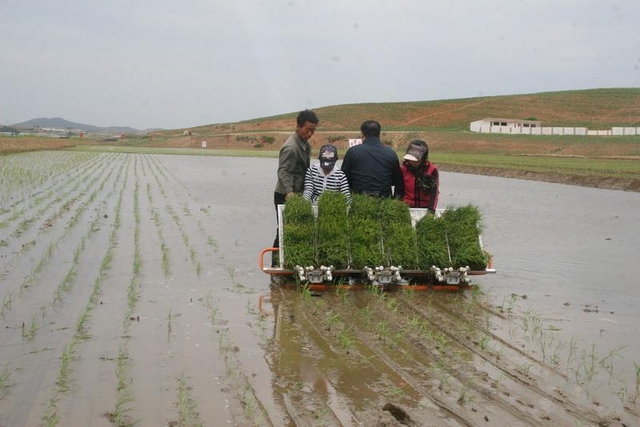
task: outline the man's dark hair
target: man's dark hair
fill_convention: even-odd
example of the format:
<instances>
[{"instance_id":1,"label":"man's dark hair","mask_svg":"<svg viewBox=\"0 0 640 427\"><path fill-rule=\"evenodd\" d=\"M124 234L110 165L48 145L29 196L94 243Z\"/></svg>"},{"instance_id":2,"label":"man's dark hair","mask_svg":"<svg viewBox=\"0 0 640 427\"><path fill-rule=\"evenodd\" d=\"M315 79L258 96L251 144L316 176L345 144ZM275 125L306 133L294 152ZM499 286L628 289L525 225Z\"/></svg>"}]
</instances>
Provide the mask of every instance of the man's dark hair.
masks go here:
<instances>
[{"instance_id":1,"label":"man's dark hair","mask_svg":"<svg viewBox=\"0 0 640 427\"><path fill-rule=\"evenodd\" d=\"M300 127L305 126L303 125L307 122L311 122L317 125L319 122L319 120L315 112L311 110L303 110L298 114L297 119L297 125Z\"/></svg>"},{"instance_id":2,"label":"man's dark hair","mask_svg":"<svg viewBox=\"0 0 640 427\"><path fill-rule=\"evenodd\" d=\"M366 137L379 137L381 132L381 125L377 121L371 120L367 120L361 124L360 129L362 134Z\"/></svg>"}]
</instances>

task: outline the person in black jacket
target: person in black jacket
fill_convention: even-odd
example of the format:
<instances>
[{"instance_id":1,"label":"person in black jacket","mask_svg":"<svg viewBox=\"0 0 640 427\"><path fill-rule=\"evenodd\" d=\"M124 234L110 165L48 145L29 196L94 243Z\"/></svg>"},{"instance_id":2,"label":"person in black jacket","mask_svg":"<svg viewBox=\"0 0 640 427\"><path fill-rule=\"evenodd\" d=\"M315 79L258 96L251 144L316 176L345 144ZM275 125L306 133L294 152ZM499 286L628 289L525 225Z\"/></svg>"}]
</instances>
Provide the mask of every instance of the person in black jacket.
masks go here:
<instances>
[{"instance_id":1,"label":"person in black jacket","mask_svg":"<svg viewBox=\"0 0 640 427\"><path fill-rule=\"evenodd\" d=\"M360 126L363 142L348 149L345 155L341 168L345 174L352 192L358 194L364 194L379 197L394 197L400 199L404 196L404 182L398 157L394 150L382 143L380 139L381 127L377 121L367 120Z\"/></svg>"}]
</instances>

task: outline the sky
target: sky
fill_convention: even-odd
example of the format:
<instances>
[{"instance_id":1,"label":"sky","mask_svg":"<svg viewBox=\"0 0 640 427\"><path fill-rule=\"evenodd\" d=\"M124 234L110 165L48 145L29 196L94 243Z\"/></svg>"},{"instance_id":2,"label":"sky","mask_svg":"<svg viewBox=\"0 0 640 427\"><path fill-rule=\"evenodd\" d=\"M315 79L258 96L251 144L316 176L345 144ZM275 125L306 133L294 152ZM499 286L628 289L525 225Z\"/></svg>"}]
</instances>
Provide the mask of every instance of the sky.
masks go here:
<instances>
[{"instance_id":1,"label":"sky","mask_svg":"<svg viewBox=\"0 0 640 427\"><path fill-rule=\"evenodd\" d=\"M354 103L423 101L596 88L640 87L640 1L636 0L185 0L0 0L0 124L11 124L42 117L61 117L73 122L101 126L129 126L139 129L159 128L172 129L240 121L322 107Z\"/></svg>"}]
</instances>

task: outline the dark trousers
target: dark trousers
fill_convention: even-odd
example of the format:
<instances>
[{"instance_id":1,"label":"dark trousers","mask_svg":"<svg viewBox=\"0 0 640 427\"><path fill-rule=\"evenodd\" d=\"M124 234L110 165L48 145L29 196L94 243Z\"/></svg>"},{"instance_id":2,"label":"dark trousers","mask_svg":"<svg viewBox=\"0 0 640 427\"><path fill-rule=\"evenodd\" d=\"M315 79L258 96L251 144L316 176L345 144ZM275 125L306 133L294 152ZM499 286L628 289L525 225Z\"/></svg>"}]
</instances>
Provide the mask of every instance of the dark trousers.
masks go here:
<instances>
[{"instance_id":1,"label":"dark trousers","mask_svg":"<svg viewBox=\"0 0 640 427\"><path fill-rule=\"evenodd\" d=\"M276 225L277 223L278 218L277 213L278 215L277 206L280 204L284 204L286 199L286 195L280 193L274 192L274 205L276 213ZM276 231L276 235L272 247L279 248L279 228L277 228Z\"/></svg>"}]
</instances>

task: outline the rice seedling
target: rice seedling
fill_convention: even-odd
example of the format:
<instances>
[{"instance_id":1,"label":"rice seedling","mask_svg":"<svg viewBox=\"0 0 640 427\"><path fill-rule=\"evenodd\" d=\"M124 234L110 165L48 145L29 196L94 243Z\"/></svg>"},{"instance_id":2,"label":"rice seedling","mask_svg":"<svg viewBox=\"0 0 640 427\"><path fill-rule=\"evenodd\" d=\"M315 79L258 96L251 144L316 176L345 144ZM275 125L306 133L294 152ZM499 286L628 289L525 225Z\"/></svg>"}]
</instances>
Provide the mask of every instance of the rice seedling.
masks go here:
<instances>
[{"instance_id":1,"label":"rice seedling","mask_svg":"<svg viewBox=\"0 0 640 427\"><path fill-rule=\"evenodd\" d=\"M413 269L417 268L417 244L416 233L411 223L411 216L409 208L407 204L397 199L383 199L380 204L380 212L382 228L382 236L386 265L401 266L406 269Z\"/></svg>"},{"instance_id":2,"label":"rice seedling","mask_svg":"<svg viewBox=\"0 0 640 427\"><path fill-rule=\"evenodd\" d=\"M34 338L37 331L38 324L36 315L34 315L29 326L24 322L22 322L21 331L22 337L28 340L32 339Z\"/></svg>"},{"instance_id":3,"label":"rice seedling","mask_svg":"<svg viewBox=\"0 0 640 427\"><path fill-rule=\"evenodd\" d=\"M167 336L170 337L172 333L174 322L175 324L175 317L176 316L172 315L172 312L170 308L169 310L166 317L167 323Z\"/></svg>"},{"instance_id":4,"label":"rice seedling","mask_svg":"<svg viewBox=\"0 0 640 427\"><path fill-rule=\"evenodd\" d=\"M518 297L517 295L512 293L507 297L508 296L503 296L503 300L501 305L498 307L500 312L503 313L512 314Z\"/></svg>"},{"instance_id":5,"label":"rice seedling","mask_svg":"<svg viewBox=\"0 0 640 427\"><path fill-rule=\"evenodd\" d=\"M195 248L191 243L188 235L185 231L180 219L177 214L171 206L167 205L166 210L173 219L177 226L179 231L182 238L183 243L185 247L188 251L193 265L196 271L197 275L200 275L202 268L197 256L197 252Z\"/></svg>"},{"instance_id":6,"label":"rice seedling","mask_svg":"<svg viewBox=\"0 0 640 427\"><path fill-rule=\"evenodd\" d=\"M8 390L11 385L9 382L11 373L9 369L9 365L5 363L5 365L0 373L0 398L6 394Z\"/></svg>"},{"instance_id":7,"label":"rice seedling","mask_svg":"<svg viewBox=\"0 0 640 427\"><path fill-rule=\"evenodd\" d=\"M197 409L197 404L192 395L191 388L188 384L184 372L178 379L178 393L176 405L178 412L178 426L186 426L201 427L203 424L200 419L200 415Z\"/></svg>"},{"instance_id":8,"label":"rice seedling","mask_svg":"<svg viewBox=\"0 0 640 427\"><path fill-rule=\"evenodd\" d=\"M386 305L387 306L387 310L393 313L397 313L399 306L398 300L393 298L389 298Z\"/></svg>"},{"instance_id":9,"label":"rice seedling","mask_svg":"<svg viewBox=\"0 0 640 427\"><path fill-rule=\"evenodd\" d=\"M520 367L520 369L519 369L522 374L526 376L529 376L531 367L532 367L532 364L525 362Z\"/></svg>"},{"instance_id":10,"label":"rice seedling","mask_svg":"<svg viewBox=\"0 0 640 427\"><path fill-rule=\"evenodd\" d=\"M340 283L336 288L336 294L340 301L344 304L346 304L349 296L350 292L348 288L344 286L340 286Z\"/></svg>"},{"instance_id":11,"label":"rice seedling","mask_svg":"<svg viewBox=\"0 0 640 427\"><path fill-rule=\"evenodd\" d=\"M388 393L389 395L395 397L403 396L405 393L403 387L395 387L388 391Z\"/></svg>"},{"instance_id":12,"label":"rice seedling","mask_svg":"<svg viewBox=\"0 0 640 427\"><path fill-rule=\"evenodd\" d=\"M329 312L329 313L323 321L325 325L327 331L328 331L332 330L333 326L334 326L340 321L340 317L338 313L333 312Z\"/></svg>"},{"instance_id":13,"label":"rice seedling","mask_svg":"<svg viewBox=\"0 0 640 427\"><path fill-rule=\"evenodd\" d=\"M615 348L609 351L609 353L600 359L599 364L602 367L610 374L608 375L613 375L614 369L614 360L617 356L617 358L623 359L621 352L627 345Z\"/></svg>"},{"instance_id":14,"label":"rice seedling","mask_svg":"<svg viewBox=\"0 0 640 427\"><path fill-rule=\"evenodd\" d=\"M626 386L622 386L619 390L615 392L616 396L618 396L621 402L624 403L628 395L629 391L627 386L625 385Z\"/></svg>"},{"instance_id":15,"label":"rice seedling","mask_svg":"<svg viewBox=\"0 0 640 427\"><path fill-rule=\"evenodd\" d=\"M358 314L365 322L369 323L372 317L372 308L368 305L366 305L358 310Z\"/></svg>"},{"instance_id":16,"label":"rice seedling","mask_svg":"<svg viewBox=\"0 0 640 427\"><path fill-rule=\"evenodd\" d=\"M312 296L313 297L310 285L306 283L301 286L298 287L298 292L300 293L305 304L309 304L312 300Z\"/></svg>"},{"instance_id":17,"label":"rice seedling","mask_svg":"<svg viewBox=\"0 0 640 427\"><path fill-rule=\"evenodd\" d=\"M11 310L12 302L12 292L10 292L4 296L2 302L2 306L0 309L0 317L4 318L5 315L7 311Z\"/></svg>"},{"instance_id":18,"label":"rice seedling","mask_svg":"<svg viewBox=\"0 0 640 427\"><path fill-rule=\"evenodd\" d=\"M312 416L316 419L319 420L326 416L326 415L330 413L330 409L327 405L317 409L312 412Z\"/></svg>"},{"instance_id":19,"label":"rice seedling","mask_svg":"<svg viewBox=\"0 0 640 427\"><path fill-rule=\"evenodd\" d=\"M366 266L379 266L384 264L384 255L382 249L382 226L380 222L380 199L354 193L348 215L349 237L351 256L351 268L356 269L360 269Z\"/></svg>"},{"instance_id":20,"label":"rice seedling","mask_svg":"<svg viewBox=\"0 0 640 427\"><path fill-rule=\"evenodd\" d=\"M483 335L479 343L480 348L484 351L487 350L488 345L489 341L489 336L485 334L486 335Z\"/></svg>"},{"instance_id":21,"label":"rice seedling","mask_svg":"<svg viewBox=\"0 0 640 427\"><path fill-rule=\"evenodd\" d=\"M117 381L116 392L117 394L115 408L114 412L110 416L111 421L118 427L131 427L139 423L131 419L128 414L131 409L130 405L134 400L133 395L130 389L130 385L132 381L130 376L132 365L128 352L127 346L123 343L120 348L116 363L116 377Z\"/></svg>"},{"instance_id":22,"label":"rice seedling","mask_svg":"<svg viewBox=\"0 0 640 427\"><path fill-rule=\"evenodd\" d=\"M376 333L378 336L378 338L384 342L386 342L391 332L388 322L386 319L384 319L379 321L376 325L375 329Z\"/></svg>"},{"instance_id":23,"label":"rice seedling","mask_svg":"<svg viewBox=\"0 0 640 427\"><path fill-rule=\"evenodd\" d=\"M378 286L367 286L365 289L368 294L376 298L377 299L384 299L385 297L384 289L382 287Z\"/></svg>"},{"instance_id":24,"label":"rice seedling","mask_svg":"<svg viewBox=\"0 0 640 427\"><path fill-rule=\"evenodd\" d=\"M420 326L421 320L421 316L414 312L407 322L407 324L410 328L414 330L418 330Z\"/></svg>"},{"instance_id":25,"label":"rice seedling","mask_svg":"<svg viewBox=\"0 0 640 427\"><path fill-rule=\"evenodd\" d=\"M481 270L486 268L488 260L486 254L480 246L479 237L481 230L481 216L477 207L469 205L462 207L448 207L439 218L428 216L423 217L416 225L419 264L422 269L428 269L434 265L441 268L450 266L456 268L469 266L473 270Z\"/></svg>"},{"instance_id":26,"label":"rice seedling","mask_svg":"<svg viewBox=\"0 0 640 427\"><path fill-rule=\"evenodd\" d=\"M338 342L339 342L342 347L346 350L350 350L354 345L355 341L352 335L349 331L348 329L342 329L337 335Z\"/></svg>"},{"instance_id":27,"label":"rice seedling","mask_svg":"<svg viewBox=\"0 0 640 427\"><path fill-rule=\"evenodd\" d=\"M285 208L283 214L283 244L286 267L292 269L298 266L318 266L316 225L311 203L300 195L295 195L285 201Z\"/></svg>"},{"instance_id":28,"label":"rice seedling","mask_svg":"<svg viewBox=\"0 0 640 427\"><path fill-rule=\"evenodd\" d=\"M318 202L317 233L318 261L320 264L337 268L346 268L349 263L349 247L347 213L347 198L342 192L326 191L320 195Z\"/></svg>"},{"instance_id":29,"label":"rice seedling","mask_svg":"<svg viewBox=\"0 0 640 427\"><path fill-rule=\"evenodd\" d=\"M217 318L218 310L215 306L213 302L213 297L211 293L211 291L209 291L206 296L205 301L205 306L207 307L208 311L208 315L209 321L211 325L215 325Z\"/></svg>"}]
</instances>

